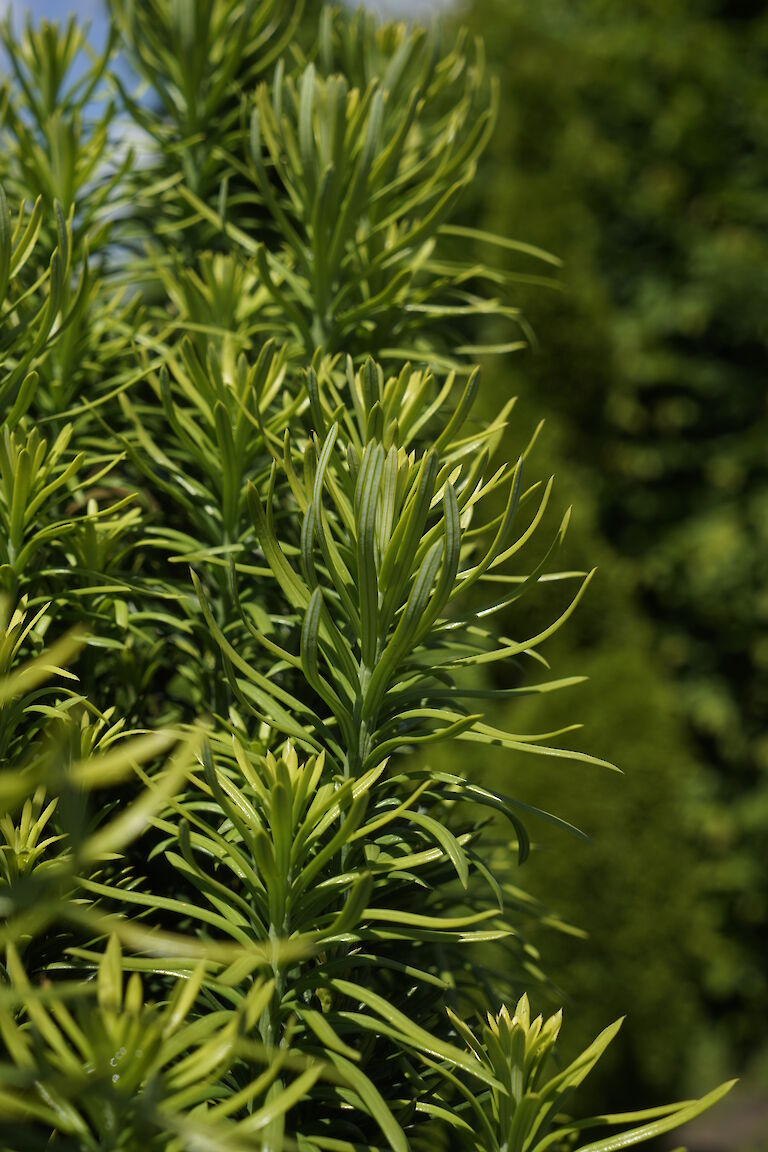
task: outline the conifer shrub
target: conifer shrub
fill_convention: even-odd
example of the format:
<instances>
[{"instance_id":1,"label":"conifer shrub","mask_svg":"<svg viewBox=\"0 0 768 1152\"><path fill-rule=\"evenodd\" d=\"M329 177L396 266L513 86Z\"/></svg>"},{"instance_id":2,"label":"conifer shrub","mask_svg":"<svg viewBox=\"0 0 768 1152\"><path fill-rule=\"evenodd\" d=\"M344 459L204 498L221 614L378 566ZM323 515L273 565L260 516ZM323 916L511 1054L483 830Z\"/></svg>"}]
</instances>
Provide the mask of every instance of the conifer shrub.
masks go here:
<instances>
[{"instance_id":1,"label":"conifer shrub","mask_svg":"<svg viewBox=\"0 0 768 1152\"><path fill-rule=\"evenodd\" d=\"M552 567L569 519L546 527L552 482L528 476L535 435L521 434L519 456L498 458L513 402L487 423L475 416L480 353L511 354L526 331L512 301L515 277L477 262L475 240L544 260L547 254L450 223L493 125L495 99L480 45L327 9L309 38L288 5L259 0L114 0L112 34L99 54L76 23L3 28L11 73L3 91L0 218L0 583L0 894L3 965L0 987L0 1150L95 1150L423 1150L608 1152L662 1135L715 1102L730 1084L698 1100L584 1120L576 1091L619 1030L612 1024L570 1065L556 1060L561 1015L536 1015L529 1005L545 998L545 968L527 932L552 916L518 886L535 821L566 822L476 782L473 763L485 748L572 761L575 772L611 767L568 741L571 728L532 734L497 729L484 720L494 664L515 669L505 699L566 689L576 678L552 678L539 647L572 615L592 576ZM486 314L508 322L509 342L489 350L458 336ZM432 746L449 741L466 753L460 771L427 767Z\"/></svg>"}]
</instances>

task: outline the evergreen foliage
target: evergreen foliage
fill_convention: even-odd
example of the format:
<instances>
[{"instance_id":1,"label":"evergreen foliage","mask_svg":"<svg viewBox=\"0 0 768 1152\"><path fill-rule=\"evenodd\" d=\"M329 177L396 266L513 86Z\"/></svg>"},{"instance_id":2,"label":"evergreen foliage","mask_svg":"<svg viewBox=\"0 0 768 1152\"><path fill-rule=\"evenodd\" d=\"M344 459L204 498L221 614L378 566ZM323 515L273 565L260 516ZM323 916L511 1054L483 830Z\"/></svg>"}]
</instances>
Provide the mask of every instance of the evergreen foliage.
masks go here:
<instances>
[{"instance_id":1,"label":"evergreen foliage","mask_svg":"<svg viewBox=\"0 0 768 1152\"><path fill-rule=\"evenodd\" d=\"M550 694L574 681L549 677L539 648L572 616L590 576L550 568L568 523L567 513L537 553L553 483L527 479L535 434L509 461L498 451L513 405L478 419L477 345L458 330L496 316L515 329L501 351L519 345L519 315L507 301L517 273L495 272L474 260L472 233L449 222L487 141L495 104L480 45L327 10L310 49L275 0L115 3L107 50L94 54L77 24L3 27L12 73L3 93L2 200L0 204L0 524L3 630L0 690L2 979L0 983L0 1150L133 1150L504 1150L610 1152L670 1131L726 1094L729 1083L699 1100L582 1120L576 1092L619 1030L614 1023L570 1063L552 1059L561 1018L532 1017L528 1000L543 995L543 974L527 926L553 918L513 882L529 848L529 821L564 821L477 782L472 771L428 767L413 751L438 743L610 767L566 741L572 724L534 735L487 724L489 701ZM503 664L515 668L515 685L497 691L476 673ZM145 84L137 96L114 70L119 46ZM527 603L547 592L547 621L532 628ZM501 240L501 249L538 260L537 251Z\"/></svg>"}]
</instances>

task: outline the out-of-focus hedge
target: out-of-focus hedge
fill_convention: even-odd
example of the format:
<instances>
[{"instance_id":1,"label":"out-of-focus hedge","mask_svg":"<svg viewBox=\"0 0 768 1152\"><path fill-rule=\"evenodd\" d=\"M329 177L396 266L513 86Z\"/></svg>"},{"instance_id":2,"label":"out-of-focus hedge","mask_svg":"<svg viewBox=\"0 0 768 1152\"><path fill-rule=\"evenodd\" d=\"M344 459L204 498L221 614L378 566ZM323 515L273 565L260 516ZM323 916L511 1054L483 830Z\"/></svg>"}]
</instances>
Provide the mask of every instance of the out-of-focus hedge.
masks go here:
<instances>
[{"instance_id":1,"label":"out-of-focus hedge","mask_svg":"<svg viewBox=\"0 0 768 1152\"><path fill-rule=\"evenodd\" d=\"M501 119L476 201L466 207L473 225L523 237L563 256L562 292L522 285L519 294L540 341L538 352L509 362L509 389L522 393L521 410L550 411L542 450L576 499L580 547L602 564L597 583L568 637L550 652L564 675L575 646L592 666L592 682L582 688L582 716L603 753L622 764L627 777L594 790L585 774L561 776L576 821L583 810L596 844L542 851L528 869L527 884L567 893L559 908L592 932L589 950L568 939L547 942L566 992L606 1021L628 988L635 999L624 1041L626 1078L685 1088L704 1071L743 1070L756 1080L766 1065L768 858L768 431L768 15L761 3L666 0L475 0L462 13L482 35L501 80ZM537 706L515 712L518 730L535 729Z\"/></svg>"}]
</instances>

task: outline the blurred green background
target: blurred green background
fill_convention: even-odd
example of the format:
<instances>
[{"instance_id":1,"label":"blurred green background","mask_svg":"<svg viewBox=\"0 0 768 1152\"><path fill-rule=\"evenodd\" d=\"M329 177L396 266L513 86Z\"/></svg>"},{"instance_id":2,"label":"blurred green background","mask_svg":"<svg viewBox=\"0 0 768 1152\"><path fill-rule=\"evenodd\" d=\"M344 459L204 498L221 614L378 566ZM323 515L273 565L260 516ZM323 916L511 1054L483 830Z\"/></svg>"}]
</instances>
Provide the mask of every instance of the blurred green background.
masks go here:
<instances>
[{"instance_id":1,"label":"blurred green background","mask_svg":"<svg viewBox=\"0 0 768 1152\"><path fill-rule=\"evenodd\" d=\"M516 294L539 340L535 352L488 361L485 394L495 410L510 393L519 395L508 450L516 453L541 415L548 421L531 461L536 475L556 473L561 502L576 505L563 567L600 565L597 578L576 616L545 649L557 674L588 673L590 682L562 696L536 697L507 720L517 731L539 731L577 716L587 727L582 746L621 765L624 777L511 763L508 754L488 758L483 771L576 822L593 836L592 846L547 833L519 880L590 934L589 942L553 935L541 943L548 970L564 990L574 1046L623 1012L629 1016L615 1050L592 1085L595 1105L604 1108L692 1093L735 1073L744 1078L731 1103L684 1135L692 1151L765 1152L768 1139L768 628L768 7L744 0L473 0L456 17L482 37L501 84L500 121L465 222L542 246L564 258L559 291L521 283Z\"/></svg>"}]
</instances>

